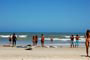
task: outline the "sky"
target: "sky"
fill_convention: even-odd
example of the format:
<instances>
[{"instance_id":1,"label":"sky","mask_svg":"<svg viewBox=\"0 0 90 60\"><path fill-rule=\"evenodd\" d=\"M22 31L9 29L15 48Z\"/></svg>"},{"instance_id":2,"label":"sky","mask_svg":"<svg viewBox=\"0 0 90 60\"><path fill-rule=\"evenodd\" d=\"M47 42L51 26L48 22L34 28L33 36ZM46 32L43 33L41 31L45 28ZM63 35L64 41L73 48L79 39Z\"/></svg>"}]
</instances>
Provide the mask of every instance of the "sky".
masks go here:
<instances>
[{"instance_id":1,"label":"sky","mask_svg":"<svg viewBox=\"0 0 90 60\"><path fill-rule=\"evenodd\" d=\"M88 29L90 28L90 0L0 0L0 32L84 32Z\"/></svg>"}]
</instances>

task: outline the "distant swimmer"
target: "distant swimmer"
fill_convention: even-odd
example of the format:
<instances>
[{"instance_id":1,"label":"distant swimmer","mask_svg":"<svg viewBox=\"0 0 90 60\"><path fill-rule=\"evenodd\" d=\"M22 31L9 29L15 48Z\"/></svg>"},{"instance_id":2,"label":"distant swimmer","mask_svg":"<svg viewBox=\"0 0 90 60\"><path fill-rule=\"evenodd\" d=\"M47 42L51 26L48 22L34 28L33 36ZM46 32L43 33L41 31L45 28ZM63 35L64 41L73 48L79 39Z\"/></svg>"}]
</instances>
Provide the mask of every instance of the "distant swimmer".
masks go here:
<instances>
[{"instance_id":1,"label":"distant swimmer","mask_svg":"<svg viewBox=\"0 0 90 60\"><path fill-rule=\"evenodd\" d=\"M53 43L53 36L51 36L50 41L51 39L51 43Z\"/></svg>"}]
</instances>

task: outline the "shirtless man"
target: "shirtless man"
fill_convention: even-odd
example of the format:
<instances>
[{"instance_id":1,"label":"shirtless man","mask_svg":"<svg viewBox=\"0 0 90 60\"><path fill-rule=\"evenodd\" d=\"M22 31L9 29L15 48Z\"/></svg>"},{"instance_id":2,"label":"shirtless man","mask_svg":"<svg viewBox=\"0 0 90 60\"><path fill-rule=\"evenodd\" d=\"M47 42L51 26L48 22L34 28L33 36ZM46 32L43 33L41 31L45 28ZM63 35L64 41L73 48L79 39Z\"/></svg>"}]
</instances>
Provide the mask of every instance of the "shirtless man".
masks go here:
<instances>
[{"instance_id":1,"label":"shirtless man","mask_svg":"<svg viewBox=\"0 0 90 60\"><path fill-rule=\"evenodd\" d=\"M80 36L78 35L76 35L75 40L76 38L75 47L77 47L78 49L79 44L79 40Z\"/></svg>"},{"instance_id":2,"label":"shirtless man","mask_svg":"<svg viewBox=\"0 0 90 60\"><path fill-rule=\"evenodd\" d=\"M13 33L12 38L13 47L14 46L16 46L16 41L17 37L16 37L15 33Z\"/></svg>"},{"instance_id":3,"label":"shirtless man","mask_svg":"<svg viewBox=\"0 0 90 60\"><path fill-rule=\"evenodd\" d=\"M71 47L72 49L72 45L74 49L74 35L71 35L70 40L71 38Z\"/></svg>"}]
</instances>

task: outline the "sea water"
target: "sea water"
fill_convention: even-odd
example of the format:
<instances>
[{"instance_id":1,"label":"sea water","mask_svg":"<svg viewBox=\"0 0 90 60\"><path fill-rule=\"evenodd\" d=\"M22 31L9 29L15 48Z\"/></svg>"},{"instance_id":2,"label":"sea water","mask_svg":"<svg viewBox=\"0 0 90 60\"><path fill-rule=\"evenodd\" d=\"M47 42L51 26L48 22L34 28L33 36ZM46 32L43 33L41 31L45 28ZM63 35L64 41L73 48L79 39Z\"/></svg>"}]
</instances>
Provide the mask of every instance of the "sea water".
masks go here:
<instances>
[{"instance_id":1,"label":"sea water","mask_svg":"<svg viewBox=\"0 0 90 60\"><path fill-rule=\"evenodd\" d=\"M85 36L84 38L85 33L74 33L66 32L68 33L56 32L13 32L16 34L17 38L17 45L26 45L31 44L32 46L32 37L33 35L37 35L38 37L38 45L41 45L41 34L44 34L45 38L45 45L50 46L48 45L61 46L70 46L70 36L73 34L75 36L78 34L80 37L80 41L79 39L80 44L78 45L83 46L85 46ZM5 45L9 44L9 42L8 37L14 33L12 32L0 32L0 45ZM53 43L51 43L51 39L49 38L53 37ZM74 41L75 43L75 40Z\"/></svg>"}]
</instances>

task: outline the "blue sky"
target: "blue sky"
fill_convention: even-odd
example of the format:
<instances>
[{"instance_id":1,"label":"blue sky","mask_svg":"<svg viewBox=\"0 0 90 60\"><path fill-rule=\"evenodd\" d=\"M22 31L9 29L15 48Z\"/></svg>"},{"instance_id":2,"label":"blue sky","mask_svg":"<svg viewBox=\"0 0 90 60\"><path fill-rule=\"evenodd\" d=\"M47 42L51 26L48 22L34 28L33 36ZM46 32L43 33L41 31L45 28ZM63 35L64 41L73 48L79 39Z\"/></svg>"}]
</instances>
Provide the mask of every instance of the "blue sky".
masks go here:
<instances>
[{"instance_id":1,"label":"blue sky","mask_svg":"<svg viewBox=\"0 0 90 60\"><path fill-rule=\"evenodd\" d=\"M0 32L85 32L85 30L90 28L90 0L0 0Z\"/></svg>"}]
</instances>

